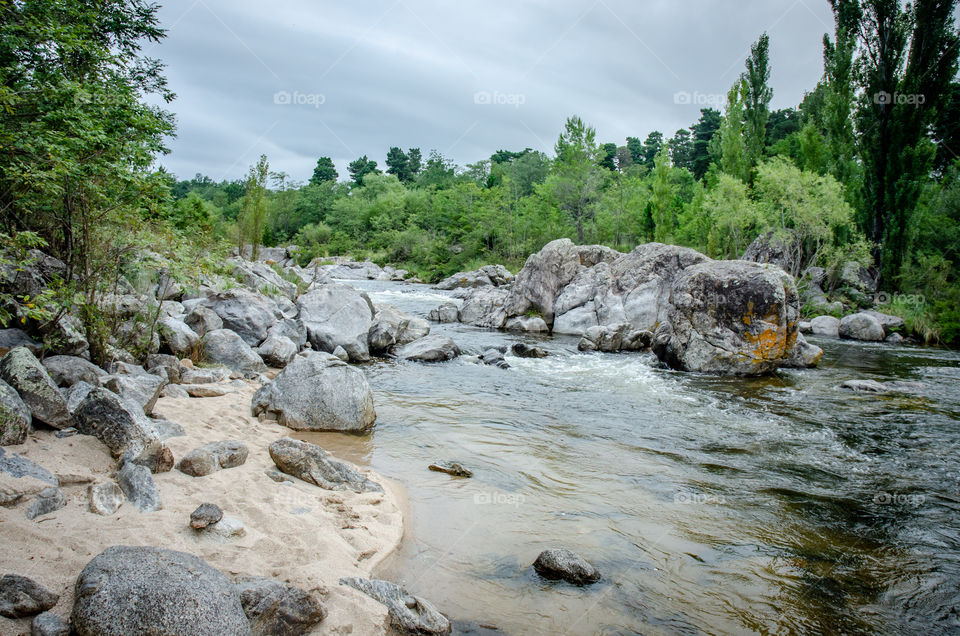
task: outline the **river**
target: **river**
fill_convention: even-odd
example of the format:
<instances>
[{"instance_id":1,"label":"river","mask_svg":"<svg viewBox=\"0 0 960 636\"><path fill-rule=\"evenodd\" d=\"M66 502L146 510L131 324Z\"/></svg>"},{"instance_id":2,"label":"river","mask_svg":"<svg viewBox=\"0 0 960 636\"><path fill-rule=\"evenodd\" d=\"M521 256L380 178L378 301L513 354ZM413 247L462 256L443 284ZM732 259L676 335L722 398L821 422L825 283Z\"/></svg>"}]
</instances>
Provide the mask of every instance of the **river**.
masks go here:
<instances>
[{"instance_id":1,"label":"river","mask_svg":"<svg viewBox=\"0 0 960 636\"><path fill-rule=\"evenodd\" d=\"M958 633L960 624L960 354L933 348L865 344L809 338L825 351L819 370L787 371L762 379L720 378L662 370L653 355L579 353L576 338L509 334L456 324L432 325L433 332L452 336L466 355L444 365L380 362L365 366L379 415L373 434L359 438L318 434L318 444L401 483L410 499L409 537L378 573L429 600L454 620L457 632L523 634ZM530 567L540 550L557 545L571 548L600 568L601 582L584 588L540 580ZM423 317L448 297L424 285L350 280L373 299ZM544 359L507 358L509 370L478 364L475 356L490 347L518 342L537 343L551 353ZM853 378L910 380L924 384L911 395L856 394L837 386ZM435 460L457 460L475 472L472 479L453 478L426 468Z\"/></svg>"}]
</instances>

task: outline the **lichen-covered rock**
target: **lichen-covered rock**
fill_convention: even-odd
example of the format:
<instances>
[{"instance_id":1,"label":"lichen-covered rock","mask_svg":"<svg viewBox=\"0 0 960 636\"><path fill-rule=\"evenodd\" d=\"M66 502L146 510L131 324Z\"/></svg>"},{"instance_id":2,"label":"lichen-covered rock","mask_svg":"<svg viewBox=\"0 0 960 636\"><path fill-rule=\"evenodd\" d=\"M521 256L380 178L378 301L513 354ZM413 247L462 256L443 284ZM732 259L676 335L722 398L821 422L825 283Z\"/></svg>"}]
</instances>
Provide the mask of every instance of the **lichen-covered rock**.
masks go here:
<instances>
[{"instance_id":1,"label":"lichen-covered rock","mask_svg":"<svg viewBox=\"0 0 960 636\"><path fill-rule=\"evenodd\" d=\"M74 411L77 427L82 434L95 436L105 444L115 458L128 457L134 459L146 459L161 452L162 445L151 422L144 414L140 407L134 403L124 401L120 396L104 388L95 388L90 390Z\"/></svg>"},{"instance_id":2,"label":"lichen-covered rock","mask_svg":"<svg viewBox=\"0 0 960 636\"><path fill-rule=\"evenodd\" d=\"M131 634L187 634L195 636L249 635L250 627L240 602L239 594L227 577L193 555L152 547L114 546L101 553L84 567L76 582L76 598L72 613L72 625L78 636L127 636Z\"/></svg>"},{"instance_id":3,"label":"lichen-covered rock","mask_svg":"<svg viewBox=\"0 0 960 636\"><path fill-rule=\"evenodd\" d=\"M13 388L30 410L33 418L58 429L68 428L73 425L66 401L47 371L30 351L23 347L16 347L0 358L0 378Z\"/></svg>"},{"instance_id":4,"label":"lichen-covered rock","mask_svg":"<svg viewBox=\"0 0 960 636\"><path fill-rule=\"evenodd\" d=\"M823 355L823 350L819 347L808 342L803 335L798 333L796 343L789 358L782 366L788 368L802 369L816 367Z\"/></svg>"},{"instance_id":5,"label":"lichen-covered rock","mask_svg":"<svg viewBox=\"0 0 960 636\"><path fill-rule=\"evenodd\" d=\"M370 359L368 337L375 311L372 303L367 295L347 286L335 284L323 284L297 299L297 306L300 312L300 319L307 329L309 341L315 350L331 353L338 346L342 346L352 361L366 361Z\"/></svg>"},{"instance_id":6,"label":"lichen-covered rock","mask_svg":"<svg viewBox=\"0 0 960 636\"><path fill-rule=\"evenodd\" d=\"M19 394L5 382L0 379L0 446L16 445L25 443L31 429L32 415L30 410L20 398Z\"/></svg>"},{"instance_id":7,"label":"lichen-covered rock","mask_svg":"<svg viewBox=\"0 0 960 636\"><path fill-rule=\"evenodd\" d=\"M266 366L261 358L239 335L228 329L222 329L209 332L202 338L204 359L210 362L223 365L235 371L252 374L266 372Z\"/></svg>"},{"instance_id":8,"label":"lichen-covered rock","mask_svg":"<svg viewBox=\"0 0 960 636\"><path fill-rule=\"evenodd\" d=\"M739 261L710 261L686 268L673 283L670 297L671 309L666 321L655 332L653 348L660 360L678 370L739 375L760 375L772 372L787 362L797 340L798 300L793 278L777 267Z\"/></svg>"},{"instance_id":9,"label":"lichen-covered rock","mask_svg":"<svg viewBox=\"0 0 960 636\"><path fill-rule=\"evenodd\" d=\"M0 615L10 618L19 618L36 615L53 607L59 599L58 595L29 578L13 574L6 574L0 580Z\"/></svg>"},{"instance_id":10,"label":"lichen-covered rock","mask_svg":"<svg viewBox=\"0 0 960 636\"><path fill-rule=\"evenodd\" d=\"M542 551L532 566L540 576L550 579L560 579L576 585L586 585L599 581L601 574L596 568L579 555L565 548L555 548Z\"/></svg>"},{"instance_id":11,"label":"lichen-covered rock","mask_svg":"<svg viewBox=\"0 0 960 636\"><path fill-rule=\"evenodd\" d=\"M43 361L43 365L47 370L54 382L60 387L70 387L79 382L83 381L95 386L99 383L99 379L107 375L105 371L85 359L76 356L57 355L46 357Z\"/></svg>"},{"instance_id":12,"label":"lichen-covered rock","mask_svg":"<svg viewBox=\"0 0 960 636\"><path fill-rule=\"evenodd\" d=\"M310 633L315 626L324 620L327 614L326 608L314 595L302 589L262 577L243 578L236 584L243 608L250 622L253 636L299 636Z\"/></svg>"},{"instance_id":13,"label":"lichen-covered rock","mask_svg":"<svg viewBox=\"0 0 960 636\"><path fill-rule=\"evenodd\" d=\"M330 354L313 352L308 355L298 357L277 375L275 379L259 389L253 397L252 412L254 416L264 415L275 417L283 425L296 430L331 431L361 433L370 429L376 418L373 401L373 393L363 373Z\"/></svg>"},{"instance_id":14,"label":"lichen-covered rock","mask_svg":"<svg viewBox=\"0 0 960 636\"><path fill-rule=\"evenodd\" d=\"M429 602L419 597L413 596L401 587L387 581L352 577L340 579L340 583L353 588L373 598L387 607L390 627L402 634L449 634L452 630L451 622Z\"/></svg>"},{"instance_id":15,"label":"lichen-covered rock","mask_svg":"<svg viewBox=\"0 0 960 636\"><path fill-rule=\"evenodd\" d=\"M283 438L269 445L269 454L276 465L281 471L294 477L328 490L349 490L360 493L365 492L383 492L382 487L359 473L347 464L331 459L323 449L313 444L288 438Z\"/></svg>"}]
</instances>

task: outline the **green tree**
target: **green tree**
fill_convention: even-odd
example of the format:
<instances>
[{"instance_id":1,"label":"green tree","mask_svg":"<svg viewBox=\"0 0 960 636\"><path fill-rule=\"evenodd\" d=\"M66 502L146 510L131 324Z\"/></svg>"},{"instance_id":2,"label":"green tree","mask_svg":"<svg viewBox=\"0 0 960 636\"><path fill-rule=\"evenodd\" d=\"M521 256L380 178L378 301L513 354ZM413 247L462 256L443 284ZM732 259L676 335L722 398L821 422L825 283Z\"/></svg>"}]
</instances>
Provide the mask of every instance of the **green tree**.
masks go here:
<instances>
[{"instance_id":1,"label":"green tree","mask_svg":"<svg viewBox=\"0 0 960 636\"><path fill-rule=\"evenodd\" d=\"M617 168L616 160L617 152L617 147L615 143L604 143L600 149L600 158L597 165L614 172Z\"/></svg>"},{"instance_id":2,"label":"green tree","mask_svg":"<svg viewBox=\"0 0 960 636\"><path fill-rule=\"evenodd\" d=\"M750 175L750 161L746 145L744 115L744 104L747 97L748 86L746 80L741 77L731 88L728 94L726 110L720 128L714 138L713 149L715 160L720 170L748 184Z\"/></svg>"},{"instance_id":3,"label":"green tree","mask_svg":"<svg viewBox=\"0 0 960 636\"><path fill-rule=\"evenodd\" d=\"M654 165L657 156L661 151L664 144L664 135L659 131L652 131L647 137L643 145L643 162L648 168L652 169Z\"/></svg>"},{"instance_id":4,"label":"green tree","mask_svg":"<svg viewBox=\"0 0 960 636\"><path fill-rule=\"evenodd\" d=\"M314 185L326 182L336 182L339 176L331 157L319 157L312 176L309 182Z\"/></svg>"},{"instance_id":5,"label":"green tree","mask_svg":"<svg viewBox=\"0 0 960 636\"><path fill-rule=\"evenodd\" d=\"M386 157L387 173L394 175L403 183L408 183L411 179L408 155L399 147L391 147L388 152Z\"/></svg>"},{"instance_id":6,"label":"green tree","mask_svg":"<svg viewBox=\"0 0 960 636\"><path fill-rule=\"evenodd\" d=\"M707 108L701 110L701 116L698 122L691 127L693 137L691 161L693 174L698 180L703 178L706 174L712 161L710 150L711 144L723 121L721 113L717 109Z\"/></svg>"},{"instance_id":7,"label":"green tree","mask_svg":"<svg viewBox=\"0 0 960 636\"><path fill-rule=\"evenodd\" d=\"M763 156L767 137L767 124L770 116L769 105L774 92L769 85L770 72L769 57L769 37L765 32L751 47L751 53L746 62L746 72L742 75L746 88L743 94L744 118L744 143L748 166L751 172Z\"/></svg>"},{"instance_id":8,"label":"green tree","mask_svg":"<svg viewBox=\"0 0 960 636\"><path fill-rule=\"evenodd\" d=\"M251 248L251 260L258 259L267 217L267 181L269 174L269 165L266 155L261 155L257 163L250 167L247 178L242 215L240 219L238 238L239 253L243 254L245 244L249 244Z\"/></svg>"},{"instance_id":9,"label":"green tree","mask_svg":"<svg viewBox=\"0 0 960 636\"><path fill-rule=\"evenodd\" d=\"M693 171L693 142L690 130L683 128L676 131L669 144L670 156L673 165L677 167Z\"/></svg>"},{"instance_id":10,"label":"green tree","mask_svg":"<svg viewBox=\"0 0 960 636\"><path fill-rule=\"evenodd\" d=\"M575 116L567 119L563 133L559 137L555 147L556 159L553 172L544 184L553 200L569 215L576 227L578 241L582 243L584 239L584 225L595 213L594 207L599 197L603 178L597 163L599 152L596 142L595 129L586 125L580 117Z\"/></svg>"},{"instance_id":11,"label":"green tree","mask_svg":"<svg viewBox=\"0 0 960 636\"><path fill-rule=\"evenodd\" d=\"M364 186L364 177L369 174L381 174L377 167L377 162L369 159L364 155L348 164L348 170L355 185L360 186Z\"/></svg>"}]
</instances>

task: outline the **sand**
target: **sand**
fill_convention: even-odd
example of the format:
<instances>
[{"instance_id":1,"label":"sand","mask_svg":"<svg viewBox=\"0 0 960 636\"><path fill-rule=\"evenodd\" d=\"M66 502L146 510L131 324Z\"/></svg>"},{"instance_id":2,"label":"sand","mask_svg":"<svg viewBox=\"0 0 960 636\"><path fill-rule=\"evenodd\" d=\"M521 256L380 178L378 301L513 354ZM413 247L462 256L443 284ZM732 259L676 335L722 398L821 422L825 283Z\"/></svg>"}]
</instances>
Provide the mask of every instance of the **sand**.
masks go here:
<instances>
[{"instance_id":1,"label":"sand","mask_svg":"<svg viewBox=\"0 0 960 636\"><path fill-rule=\"evenodd\" d=\"M176 471L155 475L164 509L144 515L127 501L113 516L104 517L88 511L88 483L108 480L116 465L103 445L93 437L79 435L58 440L52 432L36 431L25 444L5 448L39 463L59 477L69 503L65 508L31 521L23 515L30 501L0 510L0 572L29 576L61 596L54 612L67 618L73 605L73 585L82 567L103 550L111 545L151 545L195 554L229 576L252 575L272 577L317 593L330 613L313 634L383 634L386 622L386 607L337 581L344 576L370 576L372 570L398 546L403 537L404 497L401 487L368 470L359 470L384 486L385 494L327 491L301 481L277 484L265 472L274 468L267 449L271 442L294 433L272 421L260 422L250 416L249 407L255 385L215 398L160 398L154 411L182 425L187 435L166 440L176 459L204 443L227 439L242 440L251 451L245 465L197 478ZM189 527L189 514L204 501L221 506L225 516L242 520L247 535L229 541L196 532ZM0 617L0 635L29 634L30 619L14 621Z\"/></svg>"}]
</instances>

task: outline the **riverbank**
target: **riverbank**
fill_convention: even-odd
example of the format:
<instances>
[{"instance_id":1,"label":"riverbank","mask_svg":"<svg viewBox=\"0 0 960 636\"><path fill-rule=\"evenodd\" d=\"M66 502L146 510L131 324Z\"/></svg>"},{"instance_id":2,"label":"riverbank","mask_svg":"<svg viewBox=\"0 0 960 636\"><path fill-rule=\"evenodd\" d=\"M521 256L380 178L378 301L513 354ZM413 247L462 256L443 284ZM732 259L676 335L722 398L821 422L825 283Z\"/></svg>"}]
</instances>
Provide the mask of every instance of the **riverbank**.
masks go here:
<instances>
[{"instance_id":1,"label":"riverbank","mask_svg":"<svg viewBox=\"0 0 960 636\"><path fill-rule=\"evenodd\" d=\"M328 616L311 634L382 634L386 619L386 606L337 582L343 577L367 577L400 543L404 534L404 493L399 485L361 468L361 472L384 487L383 494L325 490L298 480L277 483L266 474L275 468L267 449L271 443L293 432L272 421L261 422L250 416L250 401L257 385L248 382L246 387L217 398L160 398L153 411L182 426L186 434L165 441L177 459L205 443L228 439L239 440L250 449L245 464L196 478L175 470L154 475L164 508L144 515L127 501L111 516L94 515L88 508L87 484L107 480L117 464L96 437L79 435L59 439L52 431L35 431L26 444L9 449L49 469L68 485L62 487L68 501L67 506L38 520L28 520L20 508L0 508L0 534L4 539L4 570L33 578L61 596L52 612L68 617L74 602L74 584L82 568L101 551L113 545L150 545L194 554L229 576L265 576L314 592L328 608ZM239 520L245 528L244 536L227 540L213 534L199 533L189 527L190 513L205 501L221 506L225 517ZM0 634L30 633L30 619L14 621L0 617Z\"/></svg>"}]
</instances>

